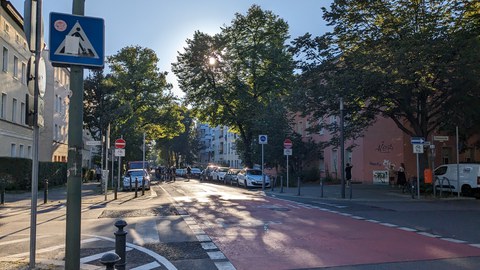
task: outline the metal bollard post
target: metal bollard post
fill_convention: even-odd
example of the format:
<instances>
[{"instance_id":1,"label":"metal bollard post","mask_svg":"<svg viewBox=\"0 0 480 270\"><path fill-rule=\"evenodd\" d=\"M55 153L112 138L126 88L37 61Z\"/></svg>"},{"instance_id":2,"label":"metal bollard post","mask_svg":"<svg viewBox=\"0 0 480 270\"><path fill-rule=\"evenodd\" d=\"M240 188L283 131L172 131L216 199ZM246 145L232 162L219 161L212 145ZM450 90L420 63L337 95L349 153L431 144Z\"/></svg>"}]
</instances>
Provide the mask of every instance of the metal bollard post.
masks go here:
<instances>
[{"instance_id":1,"label":"metal bollard post","mask_svg":"<svg viewBox=\"0 0 480 270\"><path fill-rule=\"evenodd\" d=\"M273 192L274 191L274 187L276 183L276 177L272 176L271 180L270 178L271 191ZM273 182L272 180L273 177Z\"/></svg>"},{"instance_id":2,"label":"metal bollard post","mask_svg":"<svg viewBox=\"0 0 480 270\"><path fill-rule=\"evenodd\" d=\"M5 185L6 180L2 179L0 179L0 204L3 205L5 204L5 197L6 183Z\"/></svg>"},{"instance_id":3,"label":"metal bollard post","mask_svg":"<svg viewBox=\"0 0 480 270\"><path fill-rule=\"evenodd\" d=\"M351 183L350 181L349 195L349 199L352 199L353 187L352 181Z\"/></svg>"},{"instance_id":4,"label":"metal bollard post","mask_svg":"<svg viewBox=\"0 0 480 270\"><path fill-rule=\"evenodd\" d=\"M283 190L283 176L281 176L281 184L280 193L281 193L285 192Z\"/></svg>"},{"instance_id":5,"label":"metal bollard post","mask_svg":"<svg viewBox=\"0 0 480 270\"><path fill-rule=\"evenodd\" d=\"M300 196L300 177L297 177L297 181L298 189L297 196Z\"/></svg>"},{"instance_id":6,"label":"metal bollard post","mask_svg":"<svg viewBox=\"0 0 480 270\"><path fill-rule=\"evenodd\" d=\"M130 181L129 190L132 191L132 178L130 175Z\"/></svg>"},{"instance_id":7,"label":"metal bollard post","mask_svg":"<svg viewBox=\"0 0 480 270\"><path fill-rule=\"evenodd\" d=\"M118 230L114 233L115 237L115 253L121 258L116 265L116 268L120 270L125 270L126 260L126 237L127 233L124 229L124 227L128 225L127 224L124 220L119 220L115 222L114 226L118 228Z\"/></svg>"},{"instance_id":8,"label":"metal bollard post","mask_svg":"<svg viewBox=\"0 0 480 270\"><path fill-rule=\"evenodd\" d=\"M135 181L135 198L139 197L138 196L138 179L136 176Z\"/></svg>"},{"instance_id":9,"label":"metal bollard post","mask_svg":"<svg viewBox=\"0 0 480 270\"><path fill-rule=\"evenodd\" d=\"M108 252L110 253L106 253L101 257L100 262L101 263L106 266L106 270L114 270L115 268L115 264L121 259L116 253Z\"/></svg>"},{"instance_id":10,"label":"metal bollard post","mask_svg":"<svg viewBox=\"0 0 480 270\"><path fill-rule=\"evenodd\" d=\"M114 181L114 200L117 200L117 195L118 189L117 185L118 181L119 180L115 179L117 181Z\"/></svg>"},{"instance_id":11,"label":"metal bollard post","mask_svg":"<svg viewBox=\"0 0 480 270\"><path fill-rule=\"evenodd\" d=\"M46 204L48 200L48 179L44 179L44 204Z\"/></svg>"},{"instance_id":12,"label":"metal bollard post","mask_svg":"<svg viewBox=\"0 0 480 270\"><path fill-rule=\"evenodd\" d=\"M143 178L142 181L142 196L144 196L145 192L145 178Z\"/></svg>"},{"instance_id":13,"label":"metal bollard post","mask_svg":"<svg viewBox=\"0 0 480 270\"><path fill-rule=\"evenodd\" d=\"M320 182L321 194L321 198L325 197L324 196L324 179L322 178L321 177Z\"/></svg>"}]
</instances>

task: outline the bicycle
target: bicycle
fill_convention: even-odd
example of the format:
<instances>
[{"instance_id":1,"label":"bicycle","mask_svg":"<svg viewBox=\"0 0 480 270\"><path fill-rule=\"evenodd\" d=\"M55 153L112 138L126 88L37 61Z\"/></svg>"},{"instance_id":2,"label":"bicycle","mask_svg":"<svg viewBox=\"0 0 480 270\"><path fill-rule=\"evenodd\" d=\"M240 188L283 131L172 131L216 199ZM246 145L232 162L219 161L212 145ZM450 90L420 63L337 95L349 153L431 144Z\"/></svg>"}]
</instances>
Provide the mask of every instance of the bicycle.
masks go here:
<instances>
[{"instance_id":1,"label":"bicycle","mask_svg":"<svg viewBox=\"0 0 480 270\"><path fill-rule=\"evenodd\" d=\"M415 177L411 177L404 185L402 189L402 193L410 193L412 197L413 200L417 194L417 181Z\"/></svg>"}]
</instances>

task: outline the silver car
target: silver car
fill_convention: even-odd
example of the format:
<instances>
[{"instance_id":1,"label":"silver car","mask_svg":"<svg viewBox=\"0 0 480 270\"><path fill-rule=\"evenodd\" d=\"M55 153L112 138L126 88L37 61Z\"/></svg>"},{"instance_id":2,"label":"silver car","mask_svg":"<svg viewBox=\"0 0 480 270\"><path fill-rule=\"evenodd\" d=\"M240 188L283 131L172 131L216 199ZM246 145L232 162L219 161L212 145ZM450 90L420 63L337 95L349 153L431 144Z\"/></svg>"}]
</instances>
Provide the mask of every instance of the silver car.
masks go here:
<instances>
[{"instance_id":1,"label":"silver car","mask_svg":"<svg viewBox=\"0 0 480 270\"><path fill-rule=\"evenodd\" d=\"M132 189L136 188L135 187L135 181L138 181L137 187L138 189L142 189L142 184L145 183L145 189L150 189L150 176L146 170L142 169L129 169L123 178L123 189L124 191Z\"/></svg>"}]
</instances>

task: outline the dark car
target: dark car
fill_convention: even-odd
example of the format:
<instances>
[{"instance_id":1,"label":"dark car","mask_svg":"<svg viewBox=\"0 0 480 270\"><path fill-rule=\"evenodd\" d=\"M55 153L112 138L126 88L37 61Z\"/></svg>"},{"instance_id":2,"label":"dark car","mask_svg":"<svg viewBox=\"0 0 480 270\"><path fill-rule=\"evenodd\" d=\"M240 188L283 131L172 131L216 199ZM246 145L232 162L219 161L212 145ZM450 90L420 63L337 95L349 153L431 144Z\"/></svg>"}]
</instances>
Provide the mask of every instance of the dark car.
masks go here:
<instances>
[{"instance_id":1,"label":"dark car","mask_svg":"<svg viewBox=\"0 0 480 270\"><path fill-rule=\"evenodd\" d=\"M238 185L238 183L237 174L242 170L238 169L229 169L224 177L224 183L227 184L234 185L232 184Z\"/></svg>"}]
</instances>

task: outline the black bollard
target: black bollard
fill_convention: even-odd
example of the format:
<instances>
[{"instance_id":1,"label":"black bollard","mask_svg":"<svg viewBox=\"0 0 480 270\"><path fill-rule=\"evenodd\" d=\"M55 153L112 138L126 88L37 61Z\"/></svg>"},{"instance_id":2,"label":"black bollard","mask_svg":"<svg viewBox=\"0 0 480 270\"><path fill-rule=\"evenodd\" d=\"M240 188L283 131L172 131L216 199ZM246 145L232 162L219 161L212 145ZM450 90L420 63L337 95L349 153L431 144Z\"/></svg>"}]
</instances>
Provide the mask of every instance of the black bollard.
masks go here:
<instances>
[{"instance_id":1,"label":"black bollard","mask_svg":"<svg viewBox=\"0 0 480 270\"><path fill-rule=\"evenodd\" d=\"M118 230L114 233L115 237L115 253L121 258L116 265L116 268L120 270L125 270L126 262L126 237L127 233L124 229L124 227L128 225L127 224L124 220L117 220L114 225L114 226L118 228Z\"/></svg>"},{"instance_id":2,"label":"black bollard","mask_svg":"<svg viewBox=\"0 0 480 270\"><path fill-rule=\"evenodd\" d=\"M46 204L48 200L48 179L44 179L44 204Z\"/></svg>"},{"instance_id":3,"label":"black bollard","mask_svg":"<svg viewBox=\"0 0 480 270\"><path fill-rule=\"evenodd\" d=\"M122 259L116 253L108 252L110 253L106 253L101 257L100 262L101 263L106 266L106 270L114 270L115 268L115 264ZM119 269L118 267L117 269Z\"/></svg>"},{"instance_id":4,"label":"black bollard","mask_svg":"<svg viewBox=\"0 0 480 270\"><path fill-rule=\"evenodd\" d=\"M142 196L144 196L145 192L145 176L142 180Z\"/></svg>"},{"instance_id":5,"label":"black bollard","mask_svg":"<svg viewBox=\"0 0 480 270\"><path fill-rule=\"evenodd\" d=\"M129 190L132 191L132 178L130 175L130 183Z\"/></svg>"},{"instance_id":6,"label":"black bollard","mask_svg":"<svg viewBox=\"0 0 480 270\"><path fill-rule=\"evenodd\" d=\"M6 180L4 180L0 179L0 204L3 205L5 204L5 197L6 183L5 185Z\"/></svg>"},{"instance_id":7,"label":"black bollard","mask_svg":"<svg viewBox=\"0 0 480 270\"><path fill-rule=\"evenodd\" d=\"M300 196L300 177L297 177L297 181L298 189L297 196Z\"/></svg>"},{"instance_id":8,"label":"black bollard","mask_svg":"<svg viewBox=\"0 0 480 270\"><path fill-rule=\"evenodd\" d=\"M117 196L118 188L117 186L118 180L116 181L114 181L114 200L117 200Z\"/></svg>"},{"instance_id":9,"label":"black bollard","mask_svg":"<svg viewBox=\"0 0 480 270\"><path fill-rule=\"evenodd\" d=\"M281 184L280 193L281 193L285 192L283 190L283 176L281 176Z\"/></svg>"},{"instance_id":10,"label":"black bollard","mask_svg":"<svg viewBox=\"0 0 480 270\"><path fill-rule=\"evenodd\" d=\"M321 194L321 198L325 197L324 196L324 181L322 177L320 181Z\"/></svg>"},{"instance_id":11,"label":"black bollard","mask_svg":"<svg viewBox=\"0 0 480 270\"><path fill-rule=\"evenodd\" d=\"M135 198L139 197L138 196L138 179L136 176L135 181Z\"/></svg>"}]
</instances>

